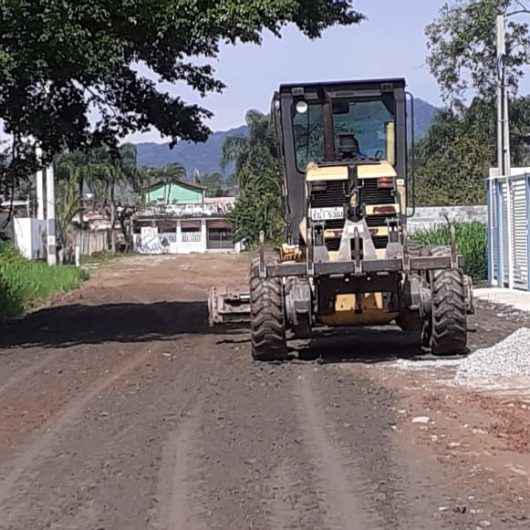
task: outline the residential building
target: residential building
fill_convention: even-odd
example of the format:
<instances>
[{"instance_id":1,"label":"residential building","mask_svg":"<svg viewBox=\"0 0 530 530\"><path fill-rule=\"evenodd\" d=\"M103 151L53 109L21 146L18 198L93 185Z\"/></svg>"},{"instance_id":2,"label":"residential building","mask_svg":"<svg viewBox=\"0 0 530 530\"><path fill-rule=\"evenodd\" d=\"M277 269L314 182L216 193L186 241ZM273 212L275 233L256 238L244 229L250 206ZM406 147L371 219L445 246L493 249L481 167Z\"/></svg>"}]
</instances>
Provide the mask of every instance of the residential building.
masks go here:
<instances>
[{"instance_id":1,"label":"residential building","mask_svg":"<svg viewBox=\"0 0 530 530\"><path fill-rule=\"evenodd\" d=\"M240 246L233 241L232 227L227 219L227 215L235 202L235 197L206 198L205 188L185 182L174 180L170 182L159 182L148 187L144 192L145 207L138 211L133 218L134 248L138 253L155 254L169 253L174 254L197 252L215 252L240 251Z\"/></svg>"}]
</instances>

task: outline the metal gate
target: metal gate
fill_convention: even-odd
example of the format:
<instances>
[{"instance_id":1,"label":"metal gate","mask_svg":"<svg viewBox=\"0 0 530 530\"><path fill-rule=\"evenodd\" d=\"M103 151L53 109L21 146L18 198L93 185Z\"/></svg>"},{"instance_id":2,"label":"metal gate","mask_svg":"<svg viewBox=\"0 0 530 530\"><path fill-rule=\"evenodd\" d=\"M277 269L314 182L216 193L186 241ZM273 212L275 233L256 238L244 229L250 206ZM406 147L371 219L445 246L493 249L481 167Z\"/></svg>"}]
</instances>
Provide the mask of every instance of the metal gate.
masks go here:
<instances>
[{"instance_id":1,"label":"metal gate","mask_svg":"<svg viewBox=\"0 0 530 530\"><path fill-rule=\"evenodd\" d=\"M490 177L488 181L488 223L488 253L489 275L490 284L502 287L508 287L525 290L530 290L529 274L530 252L529 234L530 208L530 173L521 173L510 178L495 176Z\"/></svg>"},{"instance_id":2,"label":"metal gate","mask_svg":"<svg viewBox=\"0 0 530 530\"><path fill-rule=\"evenodd\" d=\"M234 248L233 233L232 229L228 227L208 227L207 249L214 250L229 250Z\"/></svg>"}]
</instances>

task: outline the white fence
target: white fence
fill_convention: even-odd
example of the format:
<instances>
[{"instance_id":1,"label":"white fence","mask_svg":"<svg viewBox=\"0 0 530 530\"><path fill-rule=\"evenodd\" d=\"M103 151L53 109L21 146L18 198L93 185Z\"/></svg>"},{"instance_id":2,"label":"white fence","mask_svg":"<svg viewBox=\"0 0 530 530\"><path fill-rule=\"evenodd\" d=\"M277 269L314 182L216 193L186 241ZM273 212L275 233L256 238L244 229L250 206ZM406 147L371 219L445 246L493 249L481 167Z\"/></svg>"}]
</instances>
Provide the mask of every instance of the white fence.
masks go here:
<instances>
[{"instance_id":1,"label":"white fence","mask_svg":"<svg viewBox=\"0 0 530 530\"><path fill-rule=\"evenodd\" d=\"M109 249L109 239L107 231L95 231L82 230L74 232L73 240L73 247L79 245L80 249L80 254L84 256L90 256L97 252L102 252Z\"/></svg>"},{"instance_id":2,"label":"white fence","mask_svg":"<svg viewBox=\"0 0 530 530\"><path fill-rule=\"evenodd\" d=\"M15 243L21 254L28 259L42 259L45 257L46 239L46 221L28 217L20 218L15 217L13 220Z\"/></svg>"},{"instance_id":3,"label":"white fence","mask_svg":"<svg viewBox=\"0 0 530 530\"><path fill-rule=\"evenodd\" d=\"M488 217L488 209L486 205L479 205L475 206L451 206L429 207L420 207L416 208L415 215L407 221L407 227L409 234L419 230L428 230L447 223L447 219L452 222L468 222L477 221L486 225Z\"/></svg>"},{"instance_id":4,"label":"white fence","mask_svg":"<svg viewBox=\"0 0 530 530\"><path fill-rule=\"evenodd\" d=\"M530 214L530 171L525 168L513 171L511 177L497 176L493 170L488 182L488 258L489 280L490 284L495 286L526 290L530 290L529 274L530 252L529 228Z\"/></svg>"},{"instance_id":5,"label":"white fence","mask_svg":"<svg viewBox=\"0 0 530 530\"><path fill-rule=\"evenodd\" d=\"M201 232L199 231L182 231L182 242L185 243L197 243L201 242Z\"/></svg>"}]
</instances>

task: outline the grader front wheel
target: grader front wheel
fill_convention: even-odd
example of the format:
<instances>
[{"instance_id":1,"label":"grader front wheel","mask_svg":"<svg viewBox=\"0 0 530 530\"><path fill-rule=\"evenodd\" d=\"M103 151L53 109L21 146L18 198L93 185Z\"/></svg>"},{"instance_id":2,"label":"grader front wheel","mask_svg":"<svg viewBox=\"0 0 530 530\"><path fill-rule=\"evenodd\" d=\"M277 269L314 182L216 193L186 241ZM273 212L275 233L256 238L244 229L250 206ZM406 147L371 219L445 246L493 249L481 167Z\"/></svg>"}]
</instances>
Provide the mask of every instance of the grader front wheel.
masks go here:
<instances>
[{"instance_id":1,"label":"grader front wheel","mask_svg":"<svg viewBox=\"0 0 530 530\"><path fill-rule=\"evenodd\" d=\"M265 361L273 361L284 360L287 356L286 335L284 311L283 284L279 278L259 278L259 267L253 266L251 270L250 286L251 308L251 340L252 356L254 360Z\"/></svg>"}]
</instances>

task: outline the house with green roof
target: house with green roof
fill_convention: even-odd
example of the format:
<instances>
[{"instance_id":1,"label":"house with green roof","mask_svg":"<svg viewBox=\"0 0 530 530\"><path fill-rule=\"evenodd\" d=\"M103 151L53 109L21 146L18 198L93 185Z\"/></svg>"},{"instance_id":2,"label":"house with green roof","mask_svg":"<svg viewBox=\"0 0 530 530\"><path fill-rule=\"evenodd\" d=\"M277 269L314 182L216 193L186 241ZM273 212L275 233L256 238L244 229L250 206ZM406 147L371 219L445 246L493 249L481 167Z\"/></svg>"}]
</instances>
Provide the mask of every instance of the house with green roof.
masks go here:
<instances>
[{"instance_id":1,"label":"house with green roof","mask_svg":"<svg viewBox=\"0 0 530 530\"><path fill-rule=\"evenodd\" d=\"M161 206L166 205L191 204L200 204L204 202L206 189L204 187L178 180L164 181L157 182L147 187L144 191L144 201L146 206L155 205Z\"/></svg>"},{"instance_id":2,"label":"house with green roof","mask_svg":"<svg viewBox=\"0 0 530 530\"><path fill-rule=\"evenodd\" d=\"M154 183L147 187L143 193L144 207L135 213L133 218L134 248L138 253L153 254L167 253L176 254L198 252L239 252L242 245L233 241L233 229L227 217L235 202L235 197L223 197L207 198L205 187L174 179Z\"/></svg>"}]
</instances>

